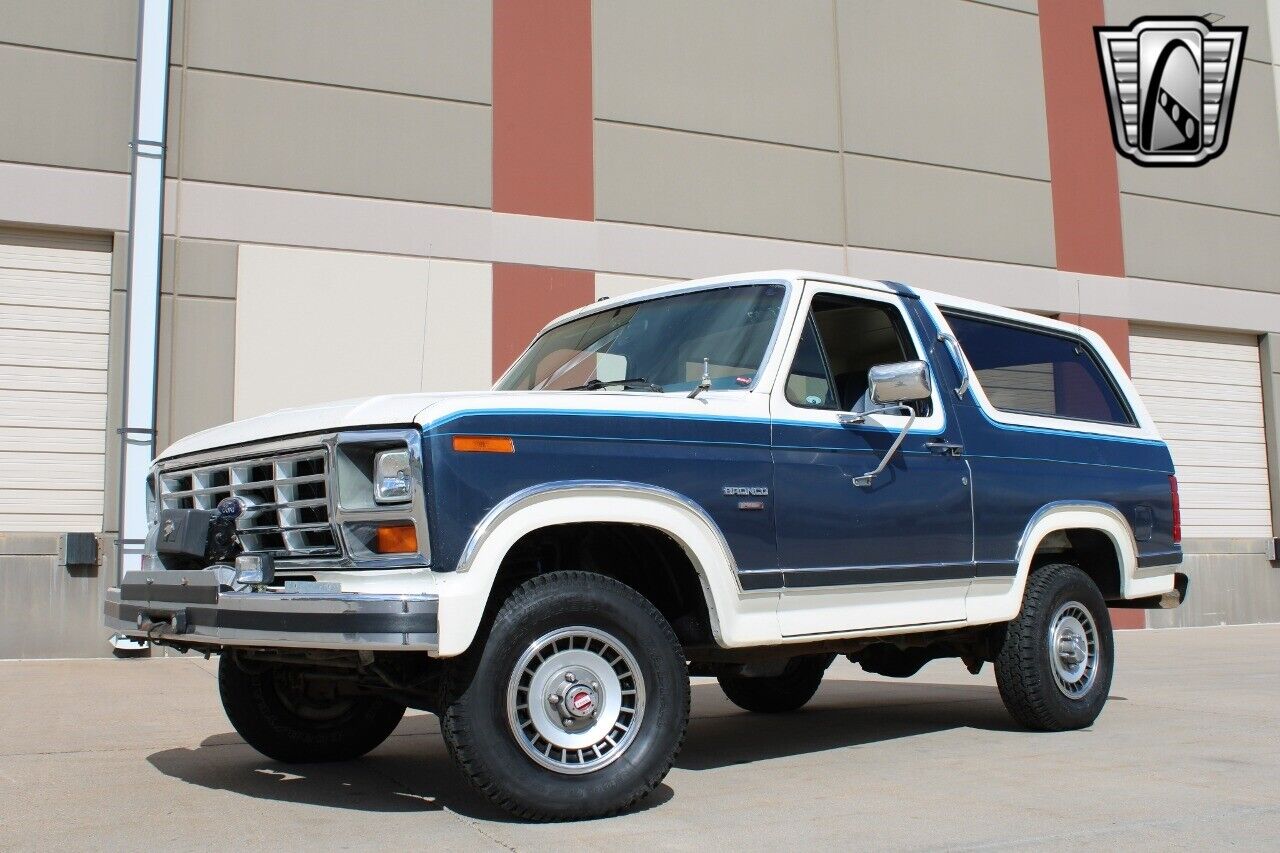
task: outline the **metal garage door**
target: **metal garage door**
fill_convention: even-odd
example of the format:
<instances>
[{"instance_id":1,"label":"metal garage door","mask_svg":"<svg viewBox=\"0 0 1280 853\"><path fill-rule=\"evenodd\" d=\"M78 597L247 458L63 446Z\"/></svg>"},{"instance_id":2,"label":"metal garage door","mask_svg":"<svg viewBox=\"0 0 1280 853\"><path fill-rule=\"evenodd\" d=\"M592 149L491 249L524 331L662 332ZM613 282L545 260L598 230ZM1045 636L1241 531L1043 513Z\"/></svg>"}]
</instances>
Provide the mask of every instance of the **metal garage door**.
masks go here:
<instances>
[{"instance_id":1,"label":"metal garage door","mask_svg":"<svg viewBox=\"0 0 1280 853\"><path fill-rule=\"evenodd\" d=\"M1172 452L1180 485L1184 537L1271 537L1271 533L1258 340L1253 335L1134 326L1131 331L1130 354L1133 379Z\"/></svg>"},{"instance_id":2,"label":"metal garage door","mask_svg":"<svg viewBox=\"0 0 1280 853\"><path fill-rule=\"evenodd\" d=\"M0 531L100 531L102 526L111 250L109 238L0 229Z\"/></svg>"}]
</instances>

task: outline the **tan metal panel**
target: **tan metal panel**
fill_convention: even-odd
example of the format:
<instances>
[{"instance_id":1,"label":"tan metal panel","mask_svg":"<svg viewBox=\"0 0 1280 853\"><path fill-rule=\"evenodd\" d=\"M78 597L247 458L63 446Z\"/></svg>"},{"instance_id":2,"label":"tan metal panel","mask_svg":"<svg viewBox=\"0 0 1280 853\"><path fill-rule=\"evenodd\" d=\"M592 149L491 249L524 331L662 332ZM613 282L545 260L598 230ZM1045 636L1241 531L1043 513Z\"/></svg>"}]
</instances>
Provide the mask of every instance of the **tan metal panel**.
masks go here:
<instances>
[{"instance_id":1,"label":"tan metal panel","mask_svg":"<svg viewBox=\"0 0 1280 853\"><path fill-rule=\"evenodd\" d=\"M830 244L840 244L842 224L838 154L763 143L719 138L695 134L596 122L596 219L662 225L727 233L776 237Z\"/></svg>"},{"instance_id":2,"label":"tan metal panel","mask_svg":"<svg viewBox=\"0 0 1280 853\"><path fill-rule=\"evenodd\" d=\"M172 303L172 346L169 361L167 409L169 413L167 440L172 441L195 432L233 419L234 352L237 333L234 301L178 297ZM277 337L299 347L294 360L304 362L301 352L303 339L316 340L304 331L291 329L287 321L276 327ZM260 371L269 376L275 374L276 366L260 365Z\"/></svg>"},{"instance_id":3,"label":"tan metal panel","mask_svg":"<svg viewBox=\"0 0 1280 853\"><path fill-rule=\"evenodd\" d=\"M1051 190L1048 182L846 154L845 161L849 245L1054 267L1055 257Z\"/></svg>"},{"instance_id":4,"label":"tan metal panel","mask_svg":"<svg viewBox=\"0 0 1280 853\"><path fill-rule=\"evenodd\" d=\"M1121 202L1126 272L1133 277L1198 283L1280 294L1280 277L1275 273L1280 267L1280 216L1276 216L1122 193ZM1211 169L1220 159L1200 168Z\"/></svg>"},{"instance_id":5,"label":"tan metal panel","mask_svg":"<svg viewBox=\"0 0 1280 853\"><path fill-rule=\"evenodd\" d=\"M1131 329L1130 354L1133 380L1169 445L1179 479L1185 538L1271 536L1269 480L1257 337L1247 334L1134 325Z\"/></svg>"},{"instance_id":6,"label":"tan metal panel","mask_svg":"<svg viewBox=\"0 0 1280 853\"><path fill-rule=\"evenodd\" d=\"M595 112L596 118L835 150L838 146L837 80L831 0L705 0L693 4L683 0L651 0L642 4L624 0L598 0L592 8Z\"/></svg>"},{"instance_id":7,"label":"tan metal panel","mask_svg":"<svg viewBox=\"0 0 1280 853\"><path fill-rule=\"evenodd\" d=\"M128 172L134 80L133 63L129 61L0 45L0 115L7 117L0 125L0 160L122 172Z\"/></svg>"},{"instance_id":8,"label":"tan metal panel","mask_svg":"<svg viewBox=\"0 0 1280 853\"><path fill-rule=\"evenodd\" d=\"M1049 178L1048 141L1038 18L1000 8L953 0L838 0L842 107L846 151L1043 179Z\"/></svg>"},{"instance_id":9,"label":"tan metal panel","mask_svg":"<svg viewBox=\"0 0 1280 853\"><path fill-rule=\"evenodd\" d=\"M0 531L43 530L100 530L102 522L107 381L108 305L110 290L111 255L109 238L0 229Z\"/></svg>"},{"instance_id":10,"label":"tan metal panel","mask_svg":"<svg viewBox=\"0 0 1280 853\"><path fill-rule=\"evenodd\" d=\"M381 0L375 3L340 0L196 0L189 5L188 66L193 67L485 103L491 103L492 10L490 2L457 2L453 0Z\"/></svg>"},{"instance_id":11,"label":"tan metal panel","mask_svg":"<svg viewBox=\"0 0 1280 853\"><path fill-rule=\"evenodd\" d=\"M1197 168L1179 169L1157 169L1141 167L1124 158L1119 158L1118 176L1121 191L1280 215L1280 167L1280 136L1277 132L1277 96L1275 78L1270 68L1255 63L1243 62L1229 134L1229 145L1225 154ZM1251 45L1259 31L1251 28L1246 43ZM1266 163L1274 164L1269 168L1259 166Z\"/></svg>"},{"instance_id":12,"label":"tan metal panel","mask_svg":"<svg viewBox=\"0 0 1280 853\"><path fill-rule=\"evenodd\" d=\"M1245 56L1263 62L1273 62L1274 50L1269 37L1268 0L1216 0L1212 10L1225 18L1220 23L1224 26L1247 26L1249 31L1246 43ZM1206 9L1200 0L1163 0L1156 9L1150 0L1103 0L1107 25L1127 26L1138 17L1151 14L1203 17Z\"/></svg>"},{"instance_id":13,"label":"tan metal panel","mask_svg":"<svg viewBox=\"0 0 1280 853\"><path fill-rule=\"evenodd\" d=\"M133 0L45 0L0 0L0 41L84 53L132 59L136 51L138 2Z\"/></svg>"},{"instance_id":14,"label":"tan metal panel","mask_svg":"<svg viewBox=\"0 0 1280 853\"><path fill-rule=\"evenodd\" d=\"M184 90L183 172L187 178L227 183L486 207L491 201L491 107L316 85L189 71Z\"/></svg>"}]
</instances>

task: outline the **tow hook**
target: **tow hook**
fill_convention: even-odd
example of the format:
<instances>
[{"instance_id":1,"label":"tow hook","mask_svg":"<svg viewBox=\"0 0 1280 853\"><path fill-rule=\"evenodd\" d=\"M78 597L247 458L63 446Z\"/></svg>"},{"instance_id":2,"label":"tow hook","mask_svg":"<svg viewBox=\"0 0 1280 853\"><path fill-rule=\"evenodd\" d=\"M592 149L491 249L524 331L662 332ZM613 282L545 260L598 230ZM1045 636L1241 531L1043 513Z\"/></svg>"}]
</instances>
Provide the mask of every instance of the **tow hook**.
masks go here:
<instances>
[{"instance_id":1,"label":"tow hook","mask_svg":"<svg viewBox=\"0 0 1280 853\"><path fill-rule=\"evenodd\" d=\"M137 620L138 629L146 633L148 640L155 641L168 634L180 635L187 633L189 627L187 615L185 610L180 610L167 617L139 614Z\"/></svg>"}]
</instances>

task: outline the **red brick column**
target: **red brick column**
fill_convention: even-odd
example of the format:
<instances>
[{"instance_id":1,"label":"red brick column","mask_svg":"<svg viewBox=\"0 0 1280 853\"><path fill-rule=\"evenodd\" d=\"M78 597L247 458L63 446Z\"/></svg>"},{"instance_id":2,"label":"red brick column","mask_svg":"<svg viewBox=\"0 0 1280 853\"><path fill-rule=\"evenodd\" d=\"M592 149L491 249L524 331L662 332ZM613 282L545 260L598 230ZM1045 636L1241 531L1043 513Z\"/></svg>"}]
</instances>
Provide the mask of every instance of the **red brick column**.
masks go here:
<instances>
[{"instance_id":1,"label":"red brick column","mask_svg":"<svg viewBox=\"0 0 1280 853\"><path fill-rule=\"evenodd\" d=\"M1116 159L1096 53L1093 27L1104 23L1103 0L1038 0L1057 261L1058 269L1095 274L1121 276L1125 275Z\"/></svg>"},{"instance_id":2,"label":"red brick column","mask_svg":"<svg viewBox=\"0 0 1280 853\"><path fill-rule=\"evenodd\" d=\"M493 209L498 212L589 220L594 219L592 65L590 0L493 0ZM493 264L493 371L496 379L550 318L594 299L594 272L511 264Z\"/></svg>"}]
</instances>

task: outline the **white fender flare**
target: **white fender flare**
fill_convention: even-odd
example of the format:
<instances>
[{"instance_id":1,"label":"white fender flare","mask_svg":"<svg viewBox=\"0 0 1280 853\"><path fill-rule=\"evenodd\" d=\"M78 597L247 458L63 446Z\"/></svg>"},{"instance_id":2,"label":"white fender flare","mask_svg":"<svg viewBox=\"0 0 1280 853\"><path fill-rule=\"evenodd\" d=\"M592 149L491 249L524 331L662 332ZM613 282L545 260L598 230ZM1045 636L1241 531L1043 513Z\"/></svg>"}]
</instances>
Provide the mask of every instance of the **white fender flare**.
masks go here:
<instances>
[{"instance_id":1,"label":"white fender flare","mask_svg":"<svg viewBox=\"0 0 1280 853\"><path fill-rule=\"evenodd\" d=\"M1035 513L1028 522L1018 543L1016 554L1016 572L1011 585L1007 586L998 579L983 579L977 582L967 601L968 619L973 622L1011 621L1019 612L1035 553L1045 538L1055 532L1071 529L1097 530L1107 536L1115 550L1119 569L1121 598L1130 598L1148 594L1145 590L1136 590L1137 546L1127 519L1112 505L1092 501L1067 501L1048 504Z\"/></svg>"},{"instance_id":2,"label":"white fender flare","mask_svg":"<svg viewBox=\"0 0 1280 853\"><path fill-rule=\"evenodd\" d=\"M686 553L697 572L707 606L712 631L716 641L724 645L726 634L735 635L733 621L739 617L740 588L734 557L714 521L696 503L678 493L645 484L622 482L568 481L543 484L513 494L494 507L476 527L462 553L456 571L440 574L439 656L460 655L470 645L480 625L500 565L511 547L523 536L540 528L573 523L621 523L651 527L668 534Z\"/></svg>"}]
</instances>

